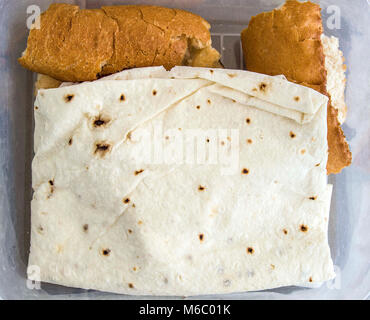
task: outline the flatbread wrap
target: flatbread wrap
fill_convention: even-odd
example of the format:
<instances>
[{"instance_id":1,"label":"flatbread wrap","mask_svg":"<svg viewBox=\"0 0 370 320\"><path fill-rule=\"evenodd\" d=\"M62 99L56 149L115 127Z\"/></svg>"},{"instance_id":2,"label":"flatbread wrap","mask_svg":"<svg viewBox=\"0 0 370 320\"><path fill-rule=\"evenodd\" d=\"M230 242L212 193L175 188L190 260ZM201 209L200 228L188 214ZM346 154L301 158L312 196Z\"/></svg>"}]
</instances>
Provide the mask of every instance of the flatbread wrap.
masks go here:
<instances>
[{"instance_id":1,"label":"flatbread wrap","mask_svg":"<svg viewBox=\"0 0 370 320\"><path fill-rule=\"evenodd\" d=\"M39 91L35 102L35 156L32 164L33 184L31 247L29 265L39 267L41 281L74 287L135 295L179 295L184 296L238 292L325 281L335 277L327 236L331 189L326 180L327 145L326 116L327 97L309 88L289 82L282 77L275 77L246 71L180 67L168 71L160 67L129 70L95 81Z\"/></svg>"}]
</instances>

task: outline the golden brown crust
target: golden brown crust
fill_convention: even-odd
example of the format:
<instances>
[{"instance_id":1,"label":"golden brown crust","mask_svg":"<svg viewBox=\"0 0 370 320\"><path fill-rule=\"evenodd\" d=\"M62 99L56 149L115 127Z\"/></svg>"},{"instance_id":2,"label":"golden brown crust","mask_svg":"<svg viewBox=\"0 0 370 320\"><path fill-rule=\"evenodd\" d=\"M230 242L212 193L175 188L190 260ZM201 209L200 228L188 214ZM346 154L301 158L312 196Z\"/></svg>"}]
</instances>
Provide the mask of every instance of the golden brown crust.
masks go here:
<instances>
[{"instance_id":1,"label":"golden brown crust","mask_svg":"<svg viewBox=\"0 0 370 320\"><path fill-rule=\"evenodd\" d=\"M33 71L51 76L56 79L64 81L79 81L80 79L91 80L96 79L96 75L101 71L101 64L109 60L113 53L113 36L118 28L115 22L104 14L102 10L79 10L79 6L60 4L52 4L47 11L41 15L41 30L33 29L30 32L26 51L19 61L21 65Z\"/></svg>"},{"instance_id":2,"label":"golden brown crust","mask_svg":"<svg viewBox=\"0 0 370 320\"><path fill-rule=\"evenodd\" d=\"M312 84L320 84L326 81L325 59L320 37L322 32L322 24L319 6L310 2L300 3L296 1L287 1L285 5L280 9L260 14L252 18L249 24L248 28L244 29L241 34L244 55L248 70L265 73L280 74L286 74L292 79L298 82L306 82Z\"/></svg>"},{"instance_id":3,"label":"golden brown crust","mask_svg":"<svg viewBox=\"0 0 370 320\"><path fill-rule=\"evenodd\" d=\"M252 18L247 28L242 31L241 35L244 57L247 69L251 71L273 75L284 74L288 80L310 87L330 97L326 89L326 79L325 58L320 37L323 30L319 5L308 2L303 3L293 0L287 2L279 9L260 14ZM328 127L328 145L329 153L327 167L327 174L339 172L351 163L351 152L337 118L337 112L329 100L327 121Z\"/></svg>"},{"instance_id":4,"label":"golden brown crust","mask_svg":"<svg viewBox=\"0 0 370 320\"><path fill-rule=\"evenodd\" d=\"M308 86L317 91L328 96L329 100L327 107L327 124L328 150L327 174L334 174L338 173L345 167L349 166L352 161L352 155L342 129L339 122L338 117L338 110L333 107L331 101L330 95L327 93L326 86L322 84L320 85L313 85L305 83L299 83L302 85Z\"/></svg>"},{"instance_id":5,"label":"golden brown crust","mask_svg":"<svg viewBox=\"0 0 370 320\"><path fill-rule=\"evenodd\" d=\"M95 80L100 75L105 75L117 72L127 68L149 66L163 65L167 68L182 64L185 54L190 46L199 49L208 47L211 43L208 23L202 18L194 14L182 10L151 6L114 6L91 10L80 10L78 6L63 4L52 4L47 11L41 15L41 30L32 29L29 36L26 51L19 61L21 65L33 71L48 75L56 79L64 81L80 81Z\"/></svg>"},{"instance_id":6,"label":"golden brown crust","mask_svg":"<svg viewBox=\"0 0 370 320\"><path fill-rule=\"evenodd\" d=\"M328 134L328 138L329 152L328 157L327 170L328 174L334 174L338 173L345 167L349 166L352 161L352 155L342 129L338 120L338 110L333 107L329 100L327 114Z\"/></svg>"}]
</instances>

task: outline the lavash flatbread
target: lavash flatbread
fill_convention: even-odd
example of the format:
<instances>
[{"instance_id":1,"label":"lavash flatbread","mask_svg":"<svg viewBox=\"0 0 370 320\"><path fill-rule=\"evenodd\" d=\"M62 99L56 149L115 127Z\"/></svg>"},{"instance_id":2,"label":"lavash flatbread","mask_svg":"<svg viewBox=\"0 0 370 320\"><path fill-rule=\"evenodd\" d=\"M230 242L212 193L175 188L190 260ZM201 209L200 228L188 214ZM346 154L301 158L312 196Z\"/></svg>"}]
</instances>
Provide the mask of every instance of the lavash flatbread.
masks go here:
<instances>
[{"instance_id":1,"label":"lavash flatbread","mask_svg":"<svg viewBox=\"0 0 370 320\"><path fill-rule=\"evenodd\" d=\"M32 227L29 266L39 266L42 281L68 286L130 294L175 295L191 295L255 290L324 281L335 277L327 239L327 227L331 193L331 187L326 181L327 142L326 137L326 97L311 89L274 77L243 71L177 67L168 72L161 68L148 68L122 72L107 79L54 89L40 90L35 103L35 157L32 164L34 196L32 202ZM203 161L186 158L187 143L194 133L199 133L206 151ZM183 143L184 157L173 161L181 143ZM146 144L144 137L158 137L154 143ZM211 157L211 148L218 150L216 160Z\"/></svg>"}]
</instances>

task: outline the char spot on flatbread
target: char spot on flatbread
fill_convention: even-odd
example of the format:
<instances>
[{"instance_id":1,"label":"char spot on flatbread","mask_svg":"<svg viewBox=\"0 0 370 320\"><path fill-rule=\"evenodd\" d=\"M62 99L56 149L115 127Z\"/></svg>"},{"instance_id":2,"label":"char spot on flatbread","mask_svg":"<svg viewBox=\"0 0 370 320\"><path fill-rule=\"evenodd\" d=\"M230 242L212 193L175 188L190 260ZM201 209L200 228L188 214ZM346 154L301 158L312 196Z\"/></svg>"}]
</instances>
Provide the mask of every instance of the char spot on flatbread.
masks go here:
<instances>
[{"instance_id":1,"label":"char spot on flatbread","mask_svg":"<svg viewBox=\"0 0 370 320\"><path fill-rule=\"evenodd\" d=\"M200 105L198 105L195 107L199 110L200 109Z\"/></svg>"},{"instance_id":2,"label":"char spot on flatbread","mask_svg":"<svg viewBox=\"0 0 370 320\"><path fill-rule=\"evenodd\" d=\"M100 126L106 123L105 122L104 120L97 119L99 120L95 120L93 124L97 127L98 126Z\"/></svg>"},{"instance_id":3,"label":"char spot on flatbread","mask_svg":"<svg viewBox=\"0 0 370 320\"><path fill-rule=\"evenodd\" d=\"M109 256L111 251L110 249L106 248L102 250L102 255L107 256Z\"/></svg>"},{"instance_id":4,"label":"char spot on flatbread","mask_svg":"<svg viewBox=\"0 0 370 320\"><path fill-rule=\"evenodd\" d=\"M250 144L252 144L253 140L252 142L252 139L247 139L247 143Z\"/></svg>"},{"instance_id":5,"label":"char spot on flatbread","mask_svg":"<svg viewBox=\"0 0 370 320\"><path fill-rule=\"evenodd\" d=\"M131 283L128 284L129 288L133 289L134 287L135 286Z\"/></svg>"},{"instance_id":6,"label":"char spot on flatbread","mask_svg":"<svg viewBox=\"0 0 370 320\"><path fill-rule=\"evenodd\" d=\"M253 254L254 253L254 249L252 247L248 247L246 251L247 251L248 254Z\"/></svg>"},{"instance_id":7,"label":"char spot on flatbread","mask_svg":"<svg viewBox=\"0 0 370 320\"><path fill-rule=\"evenodd\" d=\"M124 203L126 204L130 202L130 199L128 198L124 198L123 200L123 204Z\"/></svg>"},{"instance_id":8,"label":"char spot on flatbread","mask_svg":"<svg viewBox=\"0 0 370 320\"><path fill-rule=\"evenodd\" d=\"M297 103L300 99L300 97L299 96L295 96L294 99Z\"/></svg>"},{"instance_id":9,"label":"char spot on flatbread","mask_svg":"<svg viewBox=\"0 0 370 320\"><path fill-rule=\"evenodd\" d=\"M228 73L227 75L231 78L233 78L237 76L236 74L232 73Z\"/></svg>"},{"instance_id":10,"label":"char spot on flatbread","mask_svg":"<svg viewBox=\"0 0 370 320\"><path fill-rule=\"evenodd\" d=\"M313 282L313 280L311 276L309 279L309 282Z\"/></svg>"},{"instance_id":11,"label":"char spot on flatbread","mask_svg":"<svg viewBox=\"0 0 370 320\"><path fill-rule=\"evenodd\" d=\"M69 144L71 146L73 142L73 138L71 137L68 142L68 146Z\"/></svg>"},{"instance_id":12,"label":"char spot on flatbread","mask_svg":"<svg viewBox=\"0 0 370 320\"><path fill-rule=\"evenodd\" d=\"M135 171L135 173L133 174L137 175L142 174L140 173L144 172L144 169L142 169Z\"/></svg>"},{"instance_id":13,"label":"char spot on flatbread","mask_svg":"<svg viewBox=\"0 0 370 320\"><path fill-rule=\"evenodd\" d=\"M198 190L200 191L204 191L205 189L205 187L201 185L199 185Z\"/></svg>"},{"instance_id":14,"label":"char spot on flatbread","mask_svg":"<svg viewBox=\"0 0 370 320\"><path fill-rule=\"evenodd\" d=\"M37 231L39 234L43 234L44 230L44 229L40 224L37 229Z\"/></svg>"},{"instance_id":15,"label":"char spot on flatbread","mask_svg":"<svg viewBox=\"0 0 370 320\"><path fill-rule=\"evenodd\" d=\"M101 114L98 115L92 118L92 127L95 128L100 128L105 127L110 123L111 119L109 116Z\"/></svg>"},{"instance_id":16,"label":"char spot on flatbread","mask_svg":"<svg viewBox=\"0 0 370 320\"><path fill-rule=\"evenodd\" d=\"M118 99L122 102L126 100L126 98L124 94L121 94L120 99Z\"/></svg>"},{"instance_id":17,"label":"char spot on flatbread","mask_svg":"<svg viewBox=\"0 0 370 320\"><path fill-rule=\"evenodd\" d=\"M49 193L47 197L48 199L51 198L51 197L54 192L54 180L49 180L50 189Z\"/></svg>"},{"instance_id":18,"label":"char spot on flatbread","mask_svg":"<svg viewBox=\"0 0 370 320\"><path fill-rule=\"evenodd\" d=\"M262 92L266 92L267 88L267 84L263 82L259 84L259 90Z\"/></svg>"},{"instance_id":19,"label":"char spot on flatbread","mask_svg":"<svg viewBox=\"0 0 370 320\"><path fill-rule=\"evenodd\" d=\"M210 104L211 104L211 100L209 99L207 99L207 103Z\"/></svg>"},{"instance_id":20,"label":"char spot on flatbread","mask_svg":"<svg viewBox=\"0 0 370 320\"><path fill-rule=\"evenodd\" d=\"M288 233L289 232L285 229L283 229L283 232L286 236Z\"/></svg>"},{"instance_id":21,"label":"char spot on flatbread","mask_svg":"<svg viewBox=\"0 0 370 320\"><path fill-rule=\"evenodd\" d=\"M66 103L70 102L74 98L74 94L68 94L64 96L64 99Z\"/></svg>"},{"instance_id":22,"label":"char spot on flatbread","mask_svg":"<svg viewBox=\"0 0 370 320\"><path fill-rule=\"evenodd\" d=\"M246 174L244 175L249 174L249 169L245 168L242 169L242 174Z\"/></svg>"},{"instance_id":23,"label":"char spot on flatbread","mask_svg":"<svg viewBox=\"0 0 370 320\"><path fill-rule=\"evenodd\" d=\"M100 156L102 159L109 151L110 153L111 148L112 148L111 144L110 144L106 142L97 142L95 145L95 147L94 154Z\"/></svg>"},{"instance_id":24,"label":"char spot on flatbread","mask_svg":"<svg viewBox=\"0 0 370 320\"><path fill-rule=\"evenodd\" d=\"M302 224L300 227L300 230L303 232L307 232L308 231L308 227L306 225Z\"/></svg>"},{"instance_id":25,"label":"char spot on flatbread","mask_svg":"<svg viewBox=\"0 0 370 320\"><path fill-rule=\"evenodd\" d=\"M210 72L212 75L214 72L214 70L211 69Z\"/></svg>"},{"instance_id":26,"label":"char spot on flatbread","mask_svg":"<svg viewBox=\"0 0 370 320\"><path fill-rule=\"evenodd\" d=\"M38 106L35 106L35 110L38 110Z\"/></svg>"},{"instance_id":27,"label":"char spot on flatbread","mask_svg":"<svg viewBox=\"0 0 370 320\"><path fill-rule=\"evenodd\" d=\"M84 224L83 227L83 231L86 232L88 231L88 224Z\"/></svg>"},{"instance_id":28,"label":"char spot on flatbread","mask_svg":"<svg viewBox=\"0 0 370 320\"><path fill-rule=\"evenodd\" d=\"M199 234L198 236L200 241L202 242L204 239L204 234Z\"/></svg>"},{"instance_id":29,"label":"char spot on flatbread","mask_svg":"<svg viewBox=\"0 0 370 320\"><path fill-rule=\"evenodd\" d=\"M316 200L317 198L317 196L312 196L308 198L311 200Z\"/></svg>"},{"instance_id":30,"label":"char spot on flatbread","mask_svg":"<svg viewBox=\"0 0 370 320\"><path fill-rule=\"evenodd\" d=\"M291 138L295 138L296 136L296 134L294 132L290 131L290 133L289 133Z\"/></svg>"},{"instance_id":31,"label":"char spot on flatbread","mask_svg":"<svg viewBox=\"0 0 370 320\"><path fill-rule=\"evenodd\" d=\"M153 96L157 95L157 91L155 90L152 91Z\"/></svg>"},{"instance_id":32,"label":"char spot on flatbread","mask_svg":"<svg viewBox=\"0 0 370 320\"><path fill-rule=\"evenodd\" d=\"M251 123L251 119L250 118L246 118L246 123L249 124Z\"/></svg>"}]
</instances>

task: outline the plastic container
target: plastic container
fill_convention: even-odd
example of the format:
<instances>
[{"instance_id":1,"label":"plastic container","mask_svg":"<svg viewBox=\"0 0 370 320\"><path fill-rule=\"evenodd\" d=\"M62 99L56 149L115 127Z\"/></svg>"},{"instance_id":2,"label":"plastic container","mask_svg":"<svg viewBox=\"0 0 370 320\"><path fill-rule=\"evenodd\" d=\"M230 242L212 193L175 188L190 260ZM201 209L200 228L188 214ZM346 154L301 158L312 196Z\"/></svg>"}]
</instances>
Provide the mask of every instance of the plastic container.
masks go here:
<instances>
[{"instance_id":1,"label":"plastic container","mask_svg":"<svg viewBox=\"0 0 370 320\"><path fill-rule=\"evenodd\" d=\"M334 184L329 229L329 238L332 256L336 267L337 279L316 288L288 287L265 291L234 294L223 296L207 296L207 298L224 299L368 299L370 289L370 122L370 65L369 61L370 43L370 30L368 26L370 15L370 0L349 1L328 0L319 2L322 8L323 22L326 34L339 37L341 48L345 56L348 69L346 99L348 107L348 116L343 128L350 144L353 156L353 164L337 175L329 177L329 182ZM52 1L40 0L0 1L0 146L0 299L134 299L139 297L112 294L76 289L41 283L41 290L27 289L26 272L29 248L30 202L32 194L31 185L31 162L33 155L33 86L34 74L18 66L17 59L25 48L28 31L25 23L30 15L26 9L31 5L38 5L43 12ZM271 10L281 4L284 0L179 0L117 1L91 0L71 1L66 0L62 2L79 4L82 8L96 8L102 5L146 3L186 9L199 14L211 22L214 46L222 52L224 65L228 68L243 68L239 34L242 29L247 26L250 17L264 11ZM334 24L330 17L339 10L340 26Z\"/></svg>"}]
</instances>

